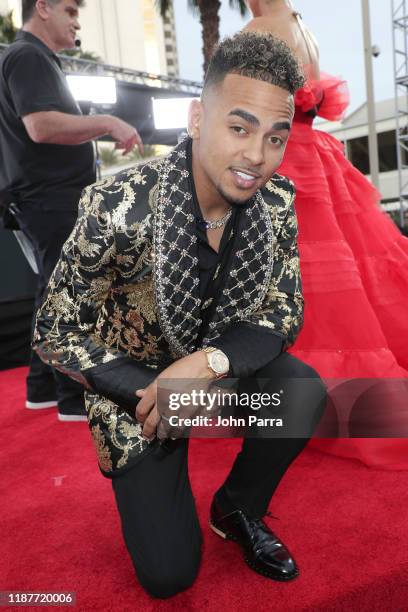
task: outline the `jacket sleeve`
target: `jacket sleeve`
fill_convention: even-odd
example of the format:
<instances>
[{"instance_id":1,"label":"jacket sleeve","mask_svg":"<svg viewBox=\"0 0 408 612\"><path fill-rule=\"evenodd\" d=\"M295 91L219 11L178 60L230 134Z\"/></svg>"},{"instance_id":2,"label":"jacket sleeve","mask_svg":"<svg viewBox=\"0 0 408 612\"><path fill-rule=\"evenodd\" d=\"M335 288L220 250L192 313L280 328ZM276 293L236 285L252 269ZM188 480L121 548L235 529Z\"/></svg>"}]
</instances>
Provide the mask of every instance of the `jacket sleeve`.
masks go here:
<instances>
[{"instance_id":1,"label":"jacket sleeve","mask_svg":"<svg viewBox=\"0 0 408 612\"><path fill-rule=\"evenodd\" d=\"M217 338L211 342L211 346L222 350L228 357L230 364L230 376L238 378L244 378L249 377L261 369L281 354L283 343L282 338L278 336L265 327L241 321L229 325L223 333Z\"/></svg>"},{"instance_id":2,"label":"jacket sleeve","mask_svg":"<svg viewBox=\"0 0 408 612\"><path fill-rule=\"evenodd\" d=\"M42 360L78 381L88 388L95 390L116 402L130 400L134 403L134 391L139 387L136 379L134 389L129 387L132 371L135 379L140 366L130 358L104 346L95 333L98 315L111 288L115 262L115 236L112 226L111 215L105 204L103 192L95 185L84 189L79 205L79 215L75 226L64 246L58 263L49 282L44 301L37 314L33 342L33 347ZM119 379L123 383L118 387Z\"/></svg>"},{"instance_id":3,"label":"jacket sleeve","mask_svg":"<svg viewBox=\"0 0 408 612\"><path fill-rule=\"evenodd\" d=\"M304 302L302 291L300 272L300 265L297 241L298 232L296 215L294 206L295 196L295 189L292 183L282 177L279 182L284 184L278 187L279 197L283 198L285 205L276 217L275 230L273 270L270 284L262 306L258 311L246 319L248 323L260 326L279 336L283 341L283 351L293 344L303 325L303 312ZM266 193L266 203L268 198Z\"/></svg>"}]
</instances>

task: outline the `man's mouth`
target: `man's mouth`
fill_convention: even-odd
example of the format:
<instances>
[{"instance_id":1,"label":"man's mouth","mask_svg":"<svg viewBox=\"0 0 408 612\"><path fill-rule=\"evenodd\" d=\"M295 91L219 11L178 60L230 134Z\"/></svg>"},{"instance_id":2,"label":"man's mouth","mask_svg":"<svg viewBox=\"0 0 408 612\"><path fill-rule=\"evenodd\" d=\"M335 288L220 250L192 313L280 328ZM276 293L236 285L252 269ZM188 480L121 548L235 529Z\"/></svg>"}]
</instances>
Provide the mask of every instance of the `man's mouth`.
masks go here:
<instances>
[{"instance_id":1,"label":"man's mouth","mask_svg":"<svg viewBox=\"0 0 408 612\"><path fill-rule=\"evenodd\" d=\"M236 168L231 168L231 171L234 177L234 181L238 187L248 189L253 188L257 181L261 178L258 173L254 173L249 171Z\"/></svg>"}]
</instances>

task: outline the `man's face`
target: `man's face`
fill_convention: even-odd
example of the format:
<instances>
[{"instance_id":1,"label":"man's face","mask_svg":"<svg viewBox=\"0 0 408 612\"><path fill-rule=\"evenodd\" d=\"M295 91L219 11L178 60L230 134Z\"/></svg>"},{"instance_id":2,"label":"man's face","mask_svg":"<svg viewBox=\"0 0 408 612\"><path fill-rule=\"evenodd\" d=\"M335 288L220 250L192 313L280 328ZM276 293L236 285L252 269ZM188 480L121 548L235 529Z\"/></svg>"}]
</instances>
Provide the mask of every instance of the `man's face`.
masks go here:
<instances>
[{"instance_id":1,"label":"man's face","mask_svg":"<svg viewBox=\"0 0 408 612\"><path fill-rule=\"evenodd\" d=\"M47 3L46 9L47 13L47 29L53 40L55 49L59 50L68 49L75 47L76 32L80 29L78 18L78 6L74 0L61 0L58 4Z\"/></svg>"},{"instance_id":2,"label":"man's face","mask_svg":"<svg viewBox=\"0 0 408 612\"><path fill-rule=\"evenodd\" d=\"M209 205L224 202L240 204L245 202L267 183L281 163L288 138L294 111L293 96L287 91L277 86L258 80L229 73L222 83L211 87L206 91L202 102L195 101L190 109L189 132L193 138L193 167L195 184L199 201Z\"/></svg>"}]
</instances>

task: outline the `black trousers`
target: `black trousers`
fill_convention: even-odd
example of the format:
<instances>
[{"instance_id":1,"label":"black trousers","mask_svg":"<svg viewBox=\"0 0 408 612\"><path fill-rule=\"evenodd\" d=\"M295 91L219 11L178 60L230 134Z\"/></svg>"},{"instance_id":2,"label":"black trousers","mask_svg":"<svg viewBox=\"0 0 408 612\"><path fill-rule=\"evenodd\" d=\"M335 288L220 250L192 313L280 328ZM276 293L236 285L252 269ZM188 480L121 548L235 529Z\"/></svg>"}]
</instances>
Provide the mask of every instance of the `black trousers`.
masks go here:
<instances>
[{"instance_id":1,"label":"black trousers","mask_svg":"<svg viewBox=\"0 0 408 612\"><path fill-rule=\"evenodd\" d=\"M193 582L198 572L200 560L201 534L188 474L188 439L180 439L174 442L173 450L167 454L157 443L154 450L128 471L112 480L117 506L120 513L123 535L139 581L148 593L155 597L164 598L169 597L189 587ZM265 515L272 496L288 467L304 448L309 438L293 438L245 439L226 480L215 494L220 505L226 512L240 508L254 519ZM313 369L287 353L283 353L256 374L257 378L270 379L309 378L309 385L300 393L294 393L287 408L294 417L301 414L303 421L308 420L311 436L323 413L325 404L325 388L317 373Z\"/></svg>"},{"instance_id":2,"label":"black trousers","mask_svg":"<svg viewBox=\"0 0 408 612\"><path fill-rule=\"evenodd\" d=\"M34 327L36 312L42 302L46 287L60 255L62 247L74 227L77 217L77 212L73 210L43 210L40 205L26 204L20 206L17 218L20 228L32 244L39 273L36 292L32 327ZM34 402L51 401L57 398L59 411L68 414L84 410L83 391L82 385L47 365L32 350L31 354L29 372L27 378L27 400Z\"/></svg>"}]
</instances>

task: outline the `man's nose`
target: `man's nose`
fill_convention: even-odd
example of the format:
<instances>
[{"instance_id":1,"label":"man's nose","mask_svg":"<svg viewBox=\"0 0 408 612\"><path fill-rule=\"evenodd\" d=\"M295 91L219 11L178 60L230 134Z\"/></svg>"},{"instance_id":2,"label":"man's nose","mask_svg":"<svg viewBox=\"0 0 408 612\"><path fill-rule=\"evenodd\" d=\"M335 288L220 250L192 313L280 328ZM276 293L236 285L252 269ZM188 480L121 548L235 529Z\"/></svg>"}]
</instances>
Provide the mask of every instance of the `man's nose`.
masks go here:
<instances>
[{"instance_id":1,"label":"man's nose","mask_svg":"<svg viewBox=\"0 0 408 612\"><path fill-rule=\"evenodd\" d=\"M248 162L253 166L258 166L264 163L264 144L263 139L254 138L247 141L247 147L245 148L244 155Z\"/></svg>"},{"instance_id":2,"label":"man's nose","mask_svg":"<svg viewBox=\"0 0 408 612\"><path fill-rule=\"evenodd\" d=\"M76 30L80 30L81 28L81 26L78 20L75 20L74 27Z\"/></svg>"}]
</instances>

